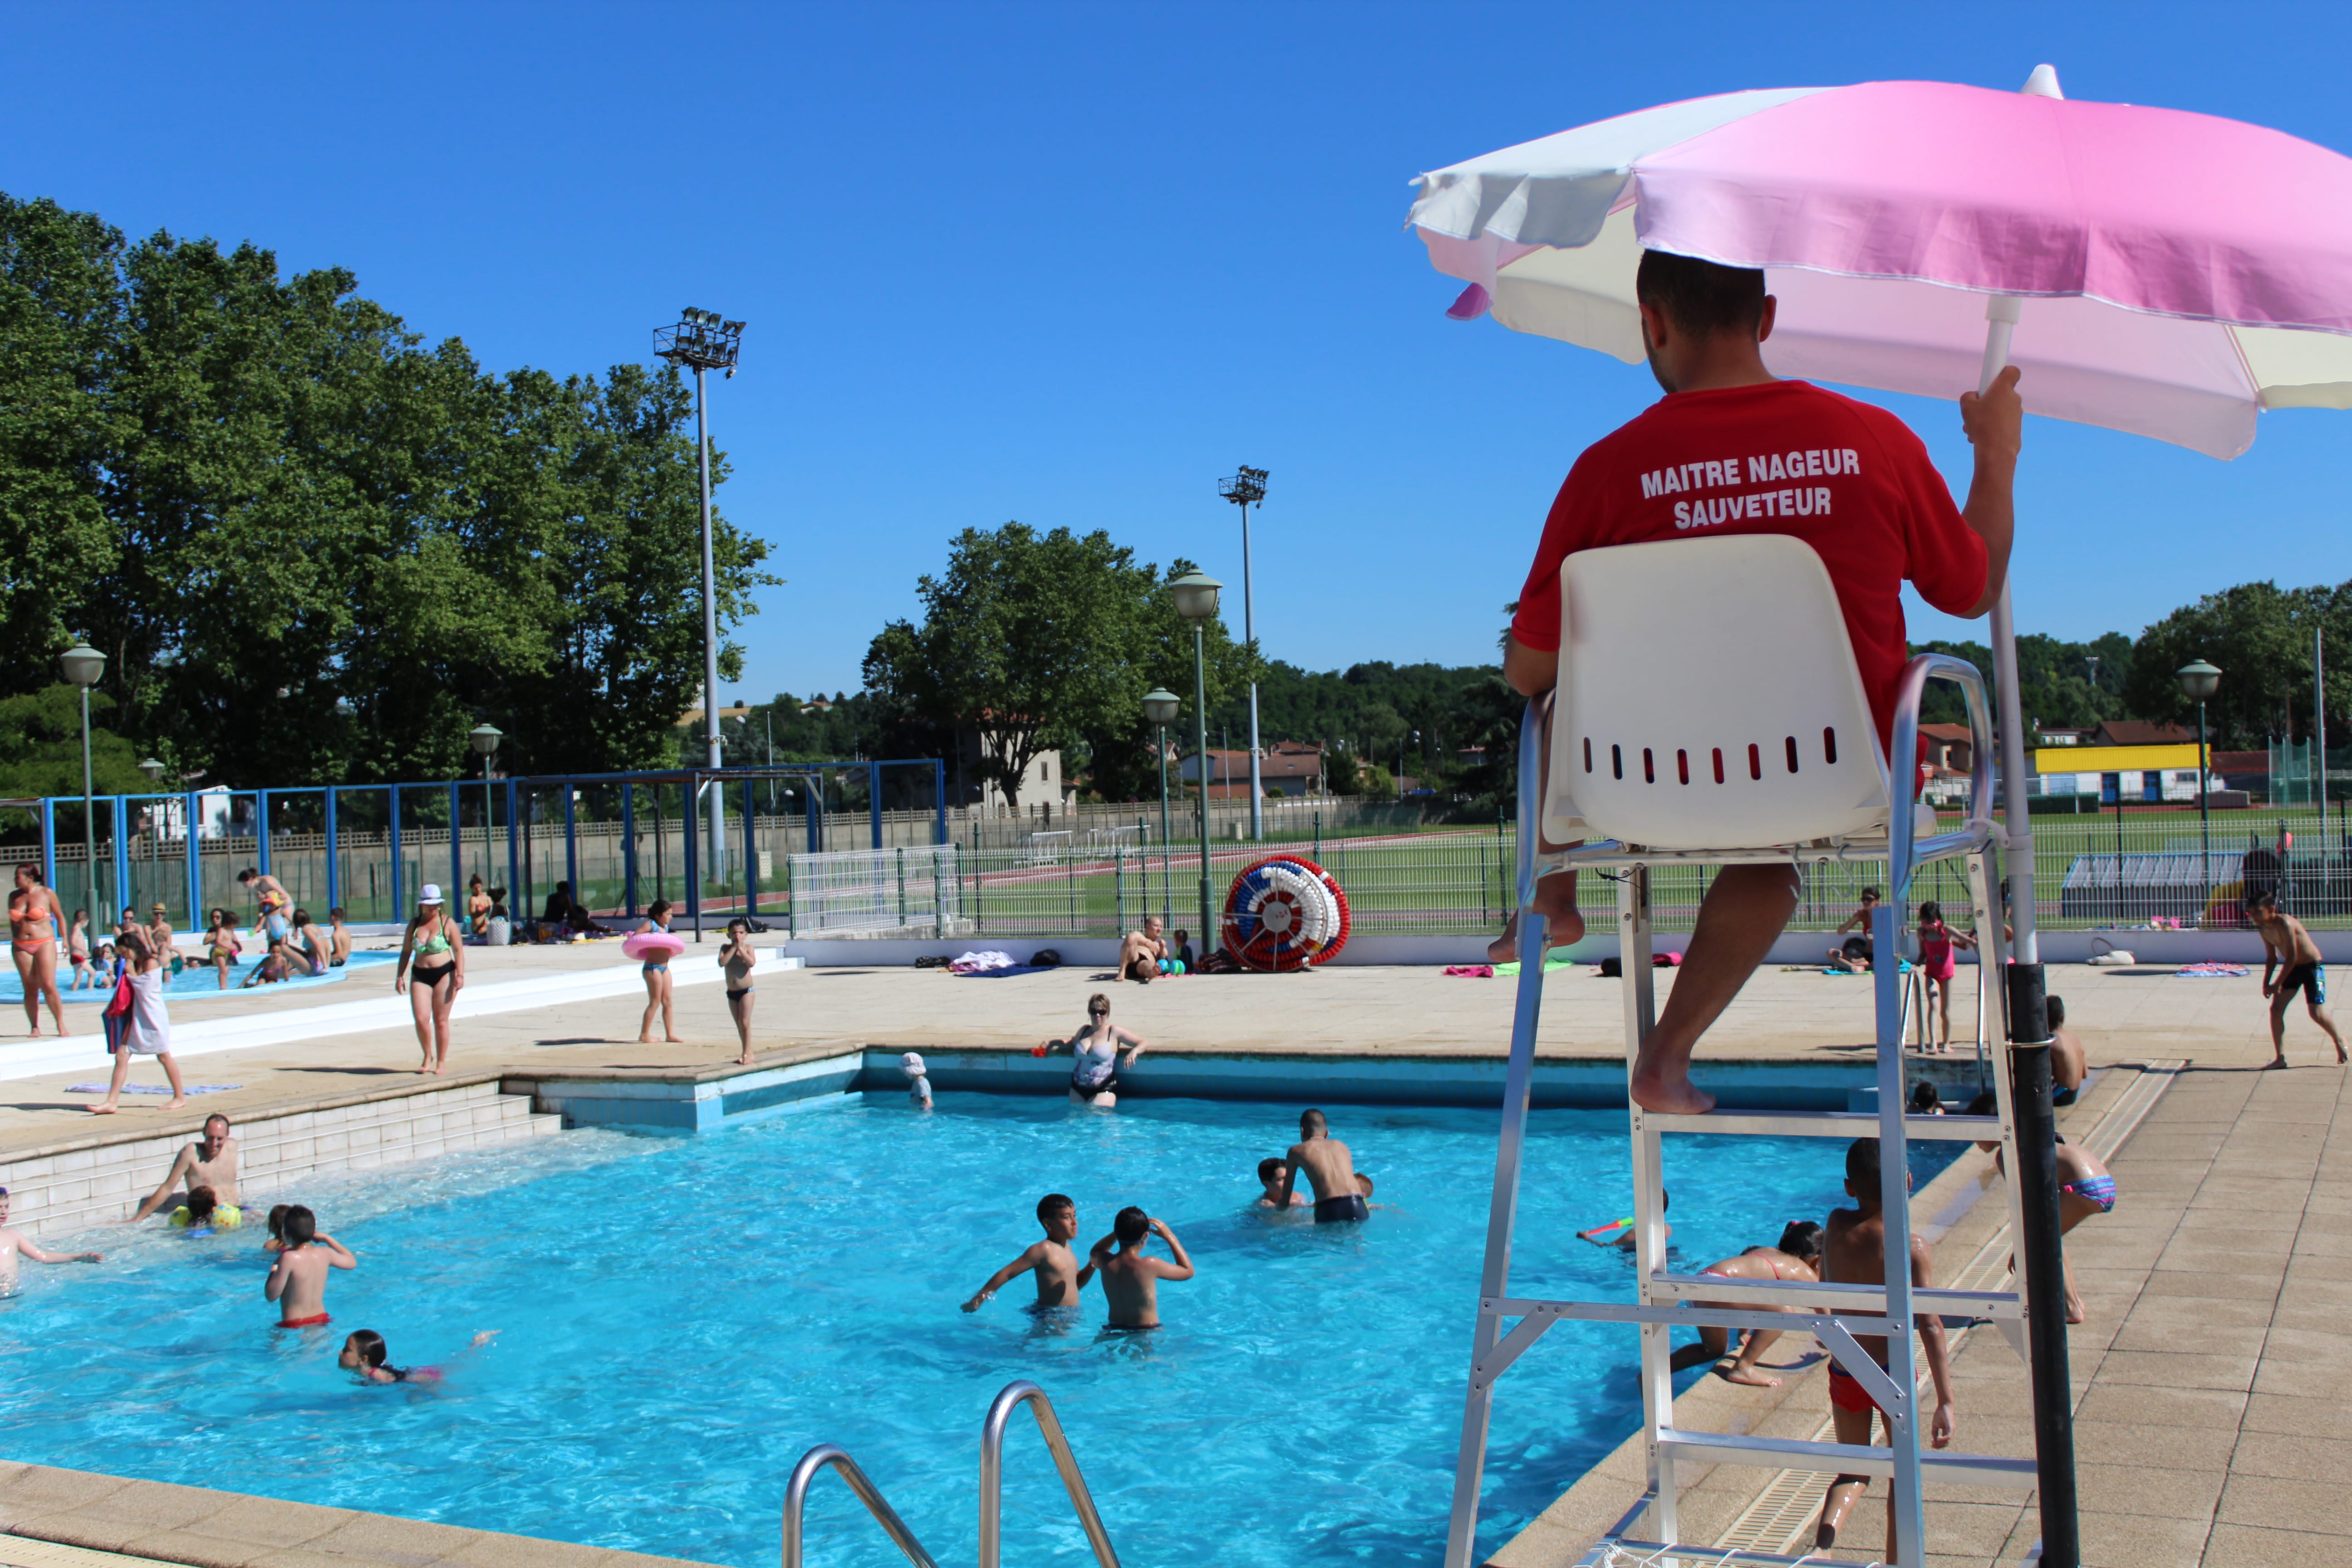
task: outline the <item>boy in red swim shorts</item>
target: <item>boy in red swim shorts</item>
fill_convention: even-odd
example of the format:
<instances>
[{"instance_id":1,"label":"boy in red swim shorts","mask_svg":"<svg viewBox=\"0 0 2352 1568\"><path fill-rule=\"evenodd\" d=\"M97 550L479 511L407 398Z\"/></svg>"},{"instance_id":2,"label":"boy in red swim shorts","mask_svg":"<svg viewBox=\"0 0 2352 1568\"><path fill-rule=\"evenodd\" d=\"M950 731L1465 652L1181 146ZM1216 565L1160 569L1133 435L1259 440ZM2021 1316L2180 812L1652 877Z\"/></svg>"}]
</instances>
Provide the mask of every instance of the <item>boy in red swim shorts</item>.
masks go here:
<instances>
[{"instance_id":1,"label":"boy in red swim shorts","mask_svg":"<svg viewBox=\"0 0 2352 1568\"><path fill-rule=\"evenodd\" d=\"M314 1213L303 1205L289 1206L282 1225L283 1249L278 1254L265 1282L265 1299L281 1308L280 1328L307 1328L325 1325L331 1320L324 1306L324 1293L329 1268L355 1269L356 1258L331 1237L317 1233Z\"/></svg>"},{"instance_id":2,"label":"boy in red swim shorts","mask_svg":"<svg viewBox=\"0 0 2352 1568\"><path fill-rule=\"evenodd\" d=\"M1876 1139L1860 1139L1847 1152L1845 1188L1857 1206L1831 1213L1823 1237L1822 1280L1832 1282L1883 1285L1885 1278L1885 1217L1881 1202L1880 1145ZM1863 1446L1873 1442L1874 1415L1884 1415L1859 1381L1832 1363L1828 1377L1835 1438L1841 1444ZM1948 1448L1954 1436L1955 1417L1942 1318L1924 1312L1916 1320L1937 1399L1928 1435L1935 1448ZM1869 1480L1863 1475L1840 1474L1828 1489L1814 1550L1830 1550ZM1915 1289L1933 1285L1929 1251L1915 1234L1911 1242L1911 1273ZM1886 1342L1885 1336L1855 1336L1860 1348L1884 1363ZM1895 1556L1893 1500L1889 1498L1886 1557Z\"/></svg>"}]
</instances>

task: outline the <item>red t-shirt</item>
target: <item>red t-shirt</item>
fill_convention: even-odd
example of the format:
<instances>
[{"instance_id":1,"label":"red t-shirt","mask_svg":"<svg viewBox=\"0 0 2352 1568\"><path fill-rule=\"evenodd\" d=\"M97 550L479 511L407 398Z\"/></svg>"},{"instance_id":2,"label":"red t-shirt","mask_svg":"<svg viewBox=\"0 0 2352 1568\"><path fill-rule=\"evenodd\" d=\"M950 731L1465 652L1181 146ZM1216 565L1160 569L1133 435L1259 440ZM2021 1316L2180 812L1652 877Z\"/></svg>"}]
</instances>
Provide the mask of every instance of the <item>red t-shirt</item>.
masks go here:
<instances>
[{"instance_id":1,"label":"red t-shirt","mask_svg":"<svg viewBox=\"0 0 2352 1568\"><path fill-rule=\"evenodd\" d=\"M1984 590L1988 558L1982 540L1966 524L1916 435L1887 410L1793 380L1668 395L1584 451L1562 485L1549 514L1512 625L1512 636L1526 647L1556 652L1560 630L1559 572L1565 556L1579 550L1711 533L1782 532L1804 540L1820 555L1835 587L1863 682L1880 728L1882 743L1890 745L1895 687L1908 651L1899 586L1907 578L1936 608L1958 616L1973 609Z\"/></svg>"}]
</instances>

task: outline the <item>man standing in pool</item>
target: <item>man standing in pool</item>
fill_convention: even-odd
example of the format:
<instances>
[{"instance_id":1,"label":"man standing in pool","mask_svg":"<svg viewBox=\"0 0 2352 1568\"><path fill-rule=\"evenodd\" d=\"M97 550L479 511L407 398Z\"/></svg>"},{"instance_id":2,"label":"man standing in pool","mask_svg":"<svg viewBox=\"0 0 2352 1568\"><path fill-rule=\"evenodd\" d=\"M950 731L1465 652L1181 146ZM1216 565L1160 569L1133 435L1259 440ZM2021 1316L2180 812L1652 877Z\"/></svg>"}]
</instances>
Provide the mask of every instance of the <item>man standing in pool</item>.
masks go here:
<instances>
[{"instance_id":1,"label":"man standing in pool","mask_svg":"<svg viewBox=\"0 0 2352 1568\"><path fill-rule=\"evenodd\" d=\"M322 1327L331 1320L323 1304L327 1276L331 1268L354 1269L357 1258L330 1237L317 1234L314 1213L302 1205L289 1206L283 1224L284 1248L277 1255L265 1282L265 1300L280 1306L280 1328Z\"/></svg>"},{"instance_id":2,"label":"man standing in pool","mask_svg":"<svg viewBox=\"0 0 2352 1568\"><path fill-rule=\"evenodd\" d=\"M1562 616L1559 573L1566 556L1584 549L1732 533L1789 533L1814 549L1836 588L1849 639L1885 744L1889 741L1899 675L1908 656L1900 593L1907 578L1934 608L1973 618L1993 607L2003 584L2013 528L2012 489L2022 425L2016 366L2003 371L1989 392L1959 398L1962 428L1975 448L1975 475L1965 510L1957 508L1921 441L1889 412L1769 372L1760 353L1776 320L1763 273L1652 249L1638 265L1635 300L1650 364L1665 397L1580 455L1554 501L1518 601L1503 661L1507 680L1530 699L1551 692L1560 671ZM1715 1102L1689 1081L1688 1061L1698 1038L1737 995L1794 911L1798 878L1784 862L1724 867L1709 886L1669 999L1643 1044L1630 1086L1633 1101L1656 1112L1704 1113ZM1572 870L1545 876L1533 900L1555 945L1581 938ZM1794 489L1779 488L1792 464L1804 479Z\"/></svg>"},{"instance_id":3,"label":"man standing in pool","mask_svg":"<svg viewBox=\"0 0 2352 1568\"><path fill-rule=\"evenodd\" d=\"M1034 1273L1039 1309L1076 1306L1081 1290L1097 1271L1094 1263L1080 1266L1070 1245L1077 1231L1074 1199L1055 1192L1039 1200L1035 1213L1046 1238L1033 1244L992 1276L961 1308L966 1312L975 1311L1007 1282L1024 1271Z\"/></svg>"},{"instance_id":4,"label":"man standing in pool","mask_svg":"<svg viewBox=\"0 0 2352 1568\"><path fill-rule=\"evenodd\" d=\"M1318 1224L1365 1220L1369 1210L1358 1184L1349 1145L1329 1136L1326 1119L1319 1110L1309 1109L1300 1118L1301 1142L1291 1147L1286 1157L1287 1168L1275 1208L1287 1207L1300 1173L1307 1174L1315 1196L1314 1221Z\"/></svg>"},{"instance_id":5,"label":"man standing in pool","mask_svg":"<svg viewBox=\"0 0 2352 1568\"><path fill-rule=\"evenodd\" d=\"M199 1187L210 1187L219 1205L239 1207L236 1141L232 1134L229 1119L215 1112L205 1120L201 1140L186 1146L179 1152L164 1181L125 1223L139 1223L177 1199L174 1194Z\"/></svg>"},{"instance_id":6,"label":"man standing in pool","mask_svg":"<svg viewBox=\"0 0 2352 1568\"><path fill-rule=\"evenodd\" d=\"M1090 1247L1089 1267L1099 1272L1109 1314L1107 1327L1115 1330L1153 1329L1160 1326L1155 1289L1159 1280L1182 1281L1193 1278L1195 1270L1181 1242L1163 1222L1149 1217L1141 1208L1131 1205L1118 1212L1113 1231ZM1150 1257L1144 1249L1154 1234L1167 1243L1173 1261Z\"/></svg>"}]
</instances>

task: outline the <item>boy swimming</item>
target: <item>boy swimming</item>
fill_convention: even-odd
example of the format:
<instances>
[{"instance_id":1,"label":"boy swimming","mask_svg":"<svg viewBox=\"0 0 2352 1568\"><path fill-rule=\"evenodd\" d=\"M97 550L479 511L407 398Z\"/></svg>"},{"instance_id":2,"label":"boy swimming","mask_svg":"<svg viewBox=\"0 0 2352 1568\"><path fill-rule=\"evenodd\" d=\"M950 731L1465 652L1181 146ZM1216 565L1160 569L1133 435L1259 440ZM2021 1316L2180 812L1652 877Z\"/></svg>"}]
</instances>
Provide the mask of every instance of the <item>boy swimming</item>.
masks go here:
<instances>
[{"instance_id":1,"label":"boy swimming","mask_svg":"<svg viewBox=\"0 0 2352 1568\"><path fill-rule=\"evenodd\" d=\"M1094 1263L1080 1266L1070 1245L1076 1233L1076 1214L1073 1198L1054 1192L1040 1199L1035 1213L1046 1238L1033 1244L998 1271L961 1307L967 1312L975 1311L1008 1281L1025 1270L1034 1274L1039 1308L1076 1306L1080 1291L1097 1271Z\"/></svg>"},{"instance_id":2,"label":"boy swimming","mask_svg":"<svg viewBox=\"0 0 2352 1568\"><path fill-rule=\"evenodd\" d=\"M100 1263L103 1260L100 1253L50 1254L37 1247L19 1232L7 1226L11 1201L6 1188L0 1186L0 1295L12 1290L16 1285L20 1258L42 1264L74 1262Z\"/></svg>"},{"instance_id":3,"label":"boy swimming","mask_svg":"<svg viewBox=\"0 0 2352 1568\"><path fill-rule=\"evenodd\" d=\"M1307 1174L1314 1194L1314 1219L1317 1224L1363 1221L1368 1215L1368 1208L1356 1183L1351 1152L1347 1144L1329 1135L1326 1118L1319 1110L1309 1109L1300 1116L1301 1141L1288 1150L1286 1173L1277 1206L1286 1206L1301 1173Z\"/></svg>"}]
</instances>

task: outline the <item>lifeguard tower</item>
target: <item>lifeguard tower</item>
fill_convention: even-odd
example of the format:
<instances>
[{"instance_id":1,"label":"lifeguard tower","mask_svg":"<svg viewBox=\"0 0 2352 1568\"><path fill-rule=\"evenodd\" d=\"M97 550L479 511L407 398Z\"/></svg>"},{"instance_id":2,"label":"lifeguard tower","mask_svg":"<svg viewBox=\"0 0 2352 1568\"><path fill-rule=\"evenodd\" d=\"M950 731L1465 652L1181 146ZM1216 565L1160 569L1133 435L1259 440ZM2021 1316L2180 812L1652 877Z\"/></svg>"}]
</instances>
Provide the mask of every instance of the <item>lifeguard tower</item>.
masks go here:
<instances>
[{"instance_id":1,"label":"lifeguard tower","mask_svg":"<svg viewBox=\"0 0 2352 1568\"><path fill-rule=\"evenodd\" d=\"M1906 1144L1912 1138L2000 1141L2007 1171L2020 1173L2019 1149L2050 1145L2046 1049L2018 1053L2040 1071L2038 1116L2012 1083L2007 1028L1997 1072L1998 1117L1906 1115L1897 910L1913 870L1934 860L1959 858L1988 965L2003 952L2000 829L1992 818L1994 731L1981 674L1962 659L1922 654L1903 670L1890 756L1881 742L1829 576L1811 547L1790 536L1759 533L1627 545L1571 553L1561 568L1562 652L1546 750L1543 716L1531 705L1521 734L1518 896L1521 969L1445 1564L1472 1568L1488 1418L1502 1374L1558 1321L1623 1323L1637 1332L1648 1486L1586 1563L1822 1563L1877 1559L1875 1549L1801 1558L1680 1543L1677 1531L1678 1470L1686 1463L1763 1466L1892 1478L1897 1564L1925 1563L1923 1486L1927 1479L2017 1490L2037 1485L2035 1461L1937 1451L1925 1446L1912 1338L1921 1312L1992 1321L2021 1352L2031 1301L2026 1291L1913 1288ZM1545 921L1528 907L1538 875L1574 867L1615 875L1628 1071L1654 1019L1649 875L1674 863L1886 863L1886 893L1874 914L1877 1110L1657 1113L1629 1104L1638 1285L1633 1302L1538 1300L1513 1294L1510 1263L1542 984ZM1888 1268L1878 1285L1756 1282L1674 1272L1666 1258L1662 1135L1878 1137ZM1676 1325L1810 1331L1886 1414L1892 1448L1681 1429L1675 1426L1668 1336ZM1931 679L1960 687L1974 745L1968 820L1951 833L1912 797L1921 695ZM2006 1184L2021 1258L2036 1240L2014 1181ZM1876 1546L1874 1510L1856 1511L1847 1529ZM1545 842L1579 846L1549 858L1537 853L1538 822ZM1855 1340L1885 1335L1883 1366Z\"/></svg>"}]
</instances>

